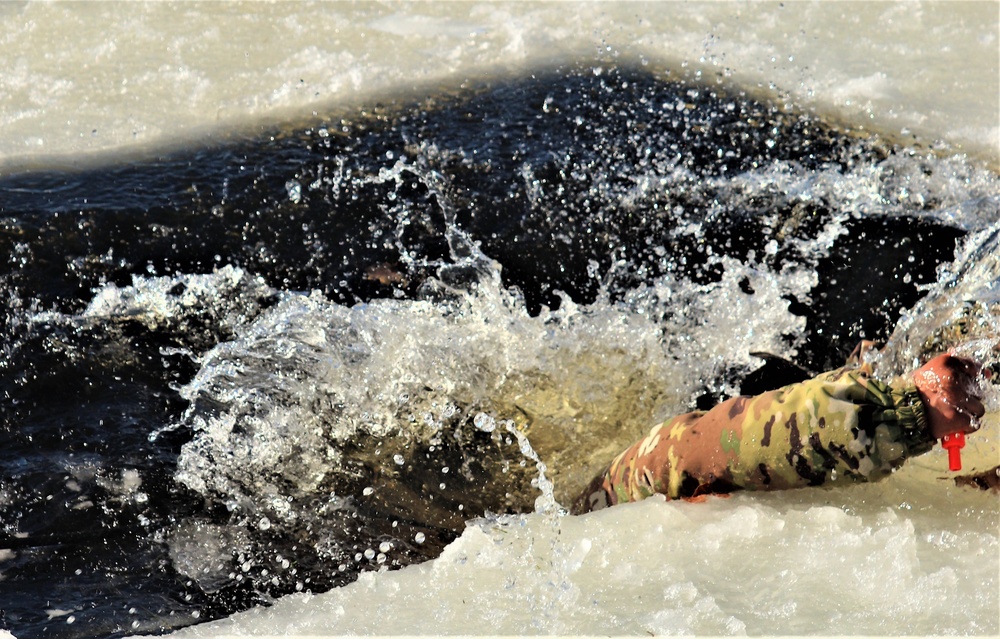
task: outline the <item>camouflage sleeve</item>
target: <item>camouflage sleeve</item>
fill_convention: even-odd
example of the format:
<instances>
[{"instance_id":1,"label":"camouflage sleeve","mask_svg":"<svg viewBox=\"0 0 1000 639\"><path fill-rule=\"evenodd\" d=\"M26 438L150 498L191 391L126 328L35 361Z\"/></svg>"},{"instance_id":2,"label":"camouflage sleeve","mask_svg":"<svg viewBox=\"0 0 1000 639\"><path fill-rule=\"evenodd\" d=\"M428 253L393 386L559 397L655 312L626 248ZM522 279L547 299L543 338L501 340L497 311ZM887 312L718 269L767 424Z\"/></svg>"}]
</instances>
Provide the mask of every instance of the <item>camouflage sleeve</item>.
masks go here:
<instances>
[{"instance_id":1,"label":"camouflage sleeve","mask_svg":"<svg viewBox=\"0 0 1000 639\"><path fill-rule=\"evenodd\" d=\"M724 493L740 489L766 490L879 480L909 457L927 452L934 444L928 433L924 409L914 385L902 383L887 385L872 378L866 369L843 369L753 397L735 397L707 411L684 414L654 427L648 435L618 455L577 500L572 510L584 512L661 493L672 499Z\"/></svg>"}]
</instances>

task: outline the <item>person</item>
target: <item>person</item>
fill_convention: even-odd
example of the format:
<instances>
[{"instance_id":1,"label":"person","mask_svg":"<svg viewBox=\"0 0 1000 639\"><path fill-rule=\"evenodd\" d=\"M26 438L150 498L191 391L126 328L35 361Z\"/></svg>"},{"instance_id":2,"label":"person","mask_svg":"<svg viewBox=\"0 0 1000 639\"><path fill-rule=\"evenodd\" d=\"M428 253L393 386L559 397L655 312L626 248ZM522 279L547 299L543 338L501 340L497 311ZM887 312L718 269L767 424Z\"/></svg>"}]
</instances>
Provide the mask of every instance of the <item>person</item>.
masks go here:
<instances>
[{"instance_id":1,"label":"person","mask_svg":"<svg viewBox=\"0 0 1000 639\"><path fill-rule=\"evenodd\" d=\"M729 399L706 412L690 412L654 426L646 436L622 452L590 484L573 504L572 512L583 513L661 493L669 499L696 499L709 494L726 494L740 489L771 490L881 480L909 458L928 452L936 441L948 435L973 432L985 411L975 381L982 371L976 362L946 353L930 360L912 374L887 384L873 378L871 365L862 362L871 342L861 343L843 368L754 397L740 396Z\"/></svg>"}]
</instances>

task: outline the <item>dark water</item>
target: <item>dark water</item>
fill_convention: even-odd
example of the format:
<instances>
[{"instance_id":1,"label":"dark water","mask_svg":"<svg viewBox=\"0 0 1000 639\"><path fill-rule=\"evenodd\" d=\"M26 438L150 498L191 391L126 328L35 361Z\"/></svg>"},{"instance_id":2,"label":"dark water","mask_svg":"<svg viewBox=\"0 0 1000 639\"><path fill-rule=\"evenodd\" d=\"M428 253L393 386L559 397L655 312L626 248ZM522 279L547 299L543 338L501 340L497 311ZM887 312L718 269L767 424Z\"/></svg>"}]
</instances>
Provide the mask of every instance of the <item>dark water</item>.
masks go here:
<instances>
[{"instance_id":1,"label":"dark water","mask_svg":"<svg viewBox=\"0 0 1000 639\"><path fill-rule=\"evenodd\" d=\"M199 371L198 355L233 337L288 291L317 291L325 300L348 306L380 298L440 300L442 288L473 289L481 275L469 259L474 247L502 265L503 285L519 289L529 313L560 305L559 290L581 305L605 294L612 300L666 273L697 284L719 280L721 255L777 273L794 266L813 270L818 281L807 296L786 295L791 312L806 318L806 333L787 336L794 366L778 361L745 379L741 369L722 374L750 393L841 362L859 338L884 339L967 231L934 212L960 205L992 206L981 194L927 186L936 173L965 169L928 156L725 87L692 84L646 68L555 69L416 99L389 99L363 111L343 112L130 161L77 171L41 168L0 177L0 326L0 548L9 549L0 563L0 621L18 637L102 637L161 631L231 613L299 588L322 590L351 581L372 562L355 560L355 550L383 538L424 533L427 542L394 555L393 567L435 556L477 513L531 509L530 472L499 474L496 463L518 458L517 446L480 434L410 453L457 466L474 451L470 471L447 490L428 497L429 467L410 464L381 499L362 501L359 491L382 473L363 437L344 446L345 469L315 494L357 495L356 505L332 543L320 548L309 525L265 529L249 525L256 515L227 508L228 495L198 492L173 477L179 451L195 434L179 389ZM98 288L110 284L123 288L162 277L170 278L165 297L183 303L183 311L161 318L144 315L85 316ZM175 566L177 531L194 521L210 524L235 567L198 581ZM242 269L234 284L200 300L189 277L230 266ZM719 400L718 388L706 380L699 407ZM858 181L869 180L866 191L837 195ZM275 556L292 560L294 570L279 570ZM200 411L224 410L203 397ZM323 521L318 502L312 505L312 522Z\"/></svg>"}]
</instances>

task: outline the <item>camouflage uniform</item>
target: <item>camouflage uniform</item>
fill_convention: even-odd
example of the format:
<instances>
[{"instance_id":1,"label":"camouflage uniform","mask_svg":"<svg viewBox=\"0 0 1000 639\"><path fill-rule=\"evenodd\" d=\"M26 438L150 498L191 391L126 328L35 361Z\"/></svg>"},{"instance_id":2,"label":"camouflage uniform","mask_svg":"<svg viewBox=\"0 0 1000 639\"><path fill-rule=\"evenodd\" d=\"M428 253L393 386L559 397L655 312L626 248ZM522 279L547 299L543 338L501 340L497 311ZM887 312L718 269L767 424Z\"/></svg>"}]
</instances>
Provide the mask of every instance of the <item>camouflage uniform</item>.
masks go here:
<instances>
[{"instance_id":1,"label":"camouflage uniform","mask_svg":"<svg viewBox=\"0 0 1000 639\"><path fill-rule=\"evenodd\" d=\"M575 502L573 512L585 512L661 493L672 499L726 493L741 489L767 490L879 480L908 458L929 451L934 442L929 433L924 409L914 384L903 381L887 385L872 378L868 365L856 368L847 367L753 397L740 396L725 401L709 411L687 413L653 427L647 436L619 454Z\"/></svg>"}]
</instances>

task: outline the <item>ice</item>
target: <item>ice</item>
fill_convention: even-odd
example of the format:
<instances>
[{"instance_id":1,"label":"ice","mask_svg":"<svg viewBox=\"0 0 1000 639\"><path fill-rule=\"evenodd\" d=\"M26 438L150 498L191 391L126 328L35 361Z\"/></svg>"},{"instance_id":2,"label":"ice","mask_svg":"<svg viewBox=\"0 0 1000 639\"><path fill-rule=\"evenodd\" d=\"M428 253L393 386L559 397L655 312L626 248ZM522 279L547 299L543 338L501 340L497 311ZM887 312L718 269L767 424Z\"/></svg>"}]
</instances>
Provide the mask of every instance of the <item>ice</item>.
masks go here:
<instances>
[{"instance_id":1,"label":"ice","mask_svg":"<svg viewBox=\"0 0 1000 639\"><path fill-rule=\"evenodd\" d=\"M427 37L445 36L453 38L462 38L479 34L485 31L484 27L472 23L446 18L441 18L415 14L396 13L386 17L373 20L370 24L374 29L398 36L408 37Z\"/></svg>"},{"instance_id":2,"label":"ice","mask_svg":"<svg viewBox=\"0 0 1000 639\"><path fill-rule=\"evenodd\" d=\"M997 19L991 3L841 5L837 3L775 3L753 6L707 2L637 5L633 3L503 4L480 2L438 5L400 3L356 4L203 5L178 12L154 2L119 6L28 2L3 6L1 15L7 16L0 89L7 107L0 119L0 160L24 162L41 153L78 157L84 152L203 138L209 125L242 125L249 119L322 109L334 101L357 101L397 87L464 81L470 77L494 76L571 59L602 57L606 62L633 61L685 70L693 77L721 78L748 86L775 87L799 104L892 132L905 128L929 143L942 139L996 162L998 107Z\"/></svg>"},{"instance_id":3,"label":"ice","mask_svg":"<svg viewBox=\"0 0 1000 639\"><path fill-rule=\"evenodd\" d=\"M993 633L997 632L997 511L994 497L939 485L933 502L917 510L900 507L901 497L916 500L926 490L918 473L900 472L885 491L877 485L830 490L804 490L781 494L742 494L698 504L667 502L658 497L577 517L523 516L501 523L473 522L438 560L390 573L366 573L354 584L320 595L295 595L273 605L175 634L181 637L284 634L466 634L470 629L495 635L780 634L824 634L836 627L867 635Z\"/></svg>"}]
</instances>

